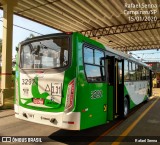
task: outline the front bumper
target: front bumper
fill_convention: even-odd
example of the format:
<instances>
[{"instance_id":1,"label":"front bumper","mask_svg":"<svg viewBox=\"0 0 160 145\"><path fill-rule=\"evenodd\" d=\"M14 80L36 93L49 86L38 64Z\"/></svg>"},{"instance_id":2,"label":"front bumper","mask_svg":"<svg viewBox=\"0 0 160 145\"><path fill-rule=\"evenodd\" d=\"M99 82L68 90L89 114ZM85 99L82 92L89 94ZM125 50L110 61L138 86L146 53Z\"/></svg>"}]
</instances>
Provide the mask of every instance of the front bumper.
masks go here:
<instances>
[{"instance_id":1,"label":"front bumper","mask_svg":"<svg viewBox=\"0 0 160 145\"><path fill-rule=\"evenodd\" d=\"M15 117L21 119L37 123L48 125L60 128L71 130L80 130L80 112L71 112L67 113L63 112L54 113L50 112L44 112L40 111L32 110L25 108L22 107L15 104L14 107L15 113Z\"/></svg>"}]
</instances>

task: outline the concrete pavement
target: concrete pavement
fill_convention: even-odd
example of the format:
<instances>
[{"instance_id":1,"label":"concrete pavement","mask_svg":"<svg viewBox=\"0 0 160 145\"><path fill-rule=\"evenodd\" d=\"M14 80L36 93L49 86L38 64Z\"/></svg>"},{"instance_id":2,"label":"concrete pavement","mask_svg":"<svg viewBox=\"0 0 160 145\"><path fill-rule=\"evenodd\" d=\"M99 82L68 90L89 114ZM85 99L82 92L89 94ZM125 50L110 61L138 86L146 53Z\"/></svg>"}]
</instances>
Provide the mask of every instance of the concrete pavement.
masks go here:
<instances>
[{"instance_id":1,"label":"concrete pavement","mask_svg":"<svg viewBox=\"0 0 160 145\"><path fill-rule=\"evenodd\" d=\"M110 123L85 130L79 131L72 131L64 130L57 128L53 127L20 120L14 117L14 110L0 110L0 136L15 136L26 137L30 136L35 137L42 137L43 140L48 142L39 143L41 144L50 145L50 144L55 145L73 144L74 145L88 144L93 145L97 144L98 145L116 145L120 144L125 145L130 145L135 144L133 145L141 144L136 142L136 139L140 141L145 141L145 139L149 139L153 141L155 140L160 141L160 103L159 95L160 93L160 89L154 89L153 95L152 99L148 102L142 104L133 110L132 111L127 119L123 120L116 120ZM150 145L154 144L160 144L160 142L156 143L154 142L145 143ZM115 142L118 138L120 142ZM36 143L26 143L30 145ZM11 143L16 145L18 143ZM5 144L10 144L10 143L2 143Z\"/></svg>"}]
</instances>

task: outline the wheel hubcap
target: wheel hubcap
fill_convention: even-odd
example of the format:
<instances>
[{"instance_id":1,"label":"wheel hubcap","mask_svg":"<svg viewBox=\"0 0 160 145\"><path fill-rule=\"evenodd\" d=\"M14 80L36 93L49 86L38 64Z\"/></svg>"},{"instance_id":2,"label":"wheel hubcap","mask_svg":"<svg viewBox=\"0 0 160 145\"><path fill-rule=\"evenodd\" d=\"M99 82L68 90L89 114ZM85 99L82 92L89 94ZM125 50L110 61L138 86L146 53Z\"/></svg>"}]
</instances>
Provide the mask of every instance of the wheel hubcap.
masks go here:
<instances>
[{"instance_id":1,"label":"wheel hubcap","mask_svg":"<svg viewBox=\"0 0 160 145\"><path fill-rule=\"evenodd\" d=\"M128 113L128 104L126 99L124 102L124 115L126 116Z\"/></svg>"}]
</instances>

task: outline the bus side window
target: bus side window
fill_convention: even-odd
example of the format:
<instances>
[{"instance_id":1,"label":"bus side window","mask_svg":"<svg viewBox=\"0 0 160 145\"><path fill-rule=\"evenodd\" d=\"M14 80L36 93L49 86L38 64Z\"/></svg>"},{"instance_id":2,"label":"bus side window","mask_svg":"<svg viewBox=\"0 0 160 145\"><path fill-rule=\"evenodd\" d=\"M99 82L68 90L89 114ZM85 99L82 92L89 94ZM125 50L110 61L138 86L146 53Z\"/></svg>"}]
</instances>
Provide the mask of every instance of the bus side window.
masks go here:
<instances>
[{"instance_id":1,"label":"bus side window","mask_svg":"<svg viewBox=\"0 0 160 145\"><path fill-rule=\"evenodd\" d=\"M129 62L129 80L132 80L132 62Z\"/></svg>"},{"instance_id":2,"label":"bus side window","mask_svg":"<svg viewBox=\"0 0 160 145\"><path fill-rule=\"evenodd\" d=\"M143 67L139 65L138 66L138 71L137 78L138 80L142 80L142 71Z\"/></svg>"},{"instance_id":3,"label":"bus side window","mask_svg":"<svg viewBox=\"0 0 160 145\"><path fill-rule=\"evenodd\" d=\"M135 81L136 79L136 73L135 68L136 70L136 64L133 62L129 62L129 71L130 79L131 81Z\"/></svg>"},{"instance_id":4,"label":"bus side window","mask_svg":"<svg viewBox=\"0 0 160 145\"><path fill-rule=\"evenodd\" d=\"M146 80L146 69L147 68L143 67L142 72L142 80Z\"/></svg>"},{"instance_id":5,"label":"bus side window","mask_svg":"<svg viewBox=\"0 0 160 145\"><path fill-rule=\"evenodd\" d=\"M149 71L150 70L146 69L146 80L149 80L150 76L149 75Z\"/></svg>"},{"instance_id":6,"label":"bus side window","mask_svg":"<svg viewBox=\"0 0 160 145\"><path fill-rule=\"evenodd\" d=\"M105 81L105 73L104 58L103 60L104 56L104 52L100 50L93 48L94 47L84 45L83 50L84 50L84 54L83 56L85 71L86 77L89 83L90 82L101 82Z\"/></svg>"},{"instance_id":7,"label":"bus side window","mask_svg":"<svg viewBox=\"0 0 160 145\"><path fill-rule=\"evenodd\" d=\"M128 71L129 67L128 64L128 60L124 60L124 80L127 81L129 80L129 69Z\"/></svg>"},{"instance_id":8,"label":"bus side window","mask_svg":"<svg viewBox=\"0 0 160 145\"><path fill-rule=\"evenodd\" d=\"M138 64L136 64L135 67L136 79L137 81L139 77L138 76Z\"/></svg>"},{"instance_id":9,"label":"bus side window","mask_svg":"<svg viewBox=\"0 0 160 145\"><path fill-rule=\"evenodd\" d=\"M122 62L118 62L118 80L119 84L122 84Z\"/></svg>"}]
</instances>

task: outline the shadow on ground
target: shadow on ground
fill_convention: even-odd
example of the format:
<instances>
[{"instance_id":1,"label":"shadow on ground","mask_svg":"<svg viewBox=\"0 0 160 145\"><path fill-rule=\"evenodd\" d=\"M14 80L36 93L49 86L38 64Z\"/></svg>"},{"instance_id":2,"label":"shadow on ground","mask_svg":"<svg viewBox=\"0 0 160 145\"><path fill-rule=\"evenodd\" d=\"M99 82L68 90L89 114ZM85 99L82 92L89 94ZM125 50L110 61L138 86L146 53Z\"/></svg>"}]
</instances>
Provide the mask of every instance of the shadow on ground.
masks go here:
<instances>
[{"instance_id":1,"label":"shadow on ground","mask_svg":"<svg viewBox=\"0 0 160 145\"><path fill-rule=\"evenodd\" d=\"M72 145L82 145L86 144L86 145L90 143L95 141L95 140L101 136L105 136L105 138L103 137L100 139L105 142L106 140L110 142L112 142L118 137L116 136L107 136L107 134L112 130L113 126L116 126L122 123L126 118L125 119L121 119L117 118L116 120L110 122L110 123L102 125L87 129L79 131L62 130L62 129L57 131L57 132L52 133L50 136L47 137L50 139L50 142L59 142ZM128 117L132 116L132 114L139 110L142 106L147 103L149 105L152 101L148 101L151 102L149 103L146 101L137 106L133 109L131 110L128 116ZM107 131L109 132L105 134L103 133L107 132ZM110 131L109 130L110 128Z\"/></svg>"},{"instance_id":2,"label":"shadow on ground","mask_svg":"<svg viewBox=\"0 0 160 145\"><path fill-rule=\"evenodd\" d=\"M119 119L116 120L111 122L107 124L102 125L87 129L79 131L62 130L57 130L59 131L55 132L48 137L48 138L52 140L51 141L55 142L59 142L72 145L79 145L83 144L83 145L87 144L86 145L94 141L102 134L107 130L111 128L113 126L118 122L121 120Z\"/></svg>"}]
</instances>

